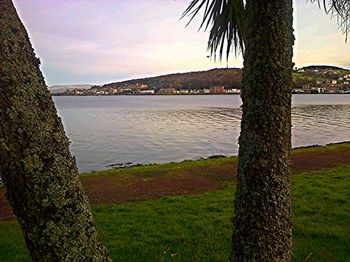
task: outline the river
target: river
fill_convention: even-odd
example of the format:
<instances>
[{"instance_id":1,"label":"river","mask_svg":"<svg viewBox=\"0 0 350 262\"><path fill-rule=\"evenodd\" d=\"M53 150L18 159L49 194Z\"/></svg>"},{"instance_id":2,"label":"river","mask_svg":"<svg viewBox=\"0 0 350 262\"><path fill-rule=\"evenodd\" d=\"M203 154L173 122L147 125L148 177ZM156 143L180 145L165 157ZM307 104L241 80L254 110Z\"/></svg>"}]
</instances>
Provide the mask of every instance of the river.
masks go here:
<instances>
[{"instance_id":1,"label":"river","mask_svg":"<svg viewBox=\"0 0 350 262\"><path fill-rule=\"evenodd\" d=\"M236 155L238 151L238 138L240 130L241 106L240 95L215 95L189 96L93 96L89 97L67 96L54 97L55 104L62 119L68 136L71 142L71 149L77 160L78 167L81 172L106 169L110 165L131 162L135 164L160 163L190 159L196 159L213 155ZM292 147L297 147L317 144L321 145L350 140L350 95L293 95L292 122Z\"/></svg>"}]
</instances>

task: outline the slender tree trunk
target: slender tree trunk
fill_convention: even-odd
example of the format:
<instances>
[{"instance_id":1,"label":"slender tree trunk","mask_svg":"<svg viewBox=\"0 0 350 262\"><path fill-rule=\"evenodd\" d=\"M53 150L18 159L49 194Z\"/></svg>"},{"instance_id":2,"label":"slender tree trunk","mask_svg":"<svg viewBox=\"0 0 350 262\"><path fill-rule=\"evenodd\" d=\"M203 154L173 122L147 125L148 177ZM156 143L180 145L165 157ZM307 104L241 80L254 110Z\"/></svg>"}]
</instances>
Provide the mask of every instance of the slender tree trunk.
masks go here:
<instances>
[{"instance_id":1,"label":"slender tree trunk","mask_svg":"<svg viewBox=\"0 0 350 262\"><path fill-rule=\"evenodd\" d=\"M75 160L71 155L69 149L69 143L51 97L39 68L40 61L35 56L25 29L18 16L11 0L0 0L0 173L7 190L7 195L23 231L27 246L34 261L110 261L107 253L96 230L87 197L85 196L79 179Z\"/></svg>"},{"instance_id":2,"label":"slender tree trunk","mask_svg":"<svg viewBox=\"0 0 350 262\"><path fill-rule=\"evenodd\" d=\"M294 41L292 25L292 0L247 0L248 27L245 45L242 98L243 104L243 112L239 142L240 147L239 152L238 183L235 204L235 211L232 261L291 261L292 239L291 186L290 181L291 167L290 160L291 138L291 98L292 76L292 46Z\"/></svg>"}]
</instances>

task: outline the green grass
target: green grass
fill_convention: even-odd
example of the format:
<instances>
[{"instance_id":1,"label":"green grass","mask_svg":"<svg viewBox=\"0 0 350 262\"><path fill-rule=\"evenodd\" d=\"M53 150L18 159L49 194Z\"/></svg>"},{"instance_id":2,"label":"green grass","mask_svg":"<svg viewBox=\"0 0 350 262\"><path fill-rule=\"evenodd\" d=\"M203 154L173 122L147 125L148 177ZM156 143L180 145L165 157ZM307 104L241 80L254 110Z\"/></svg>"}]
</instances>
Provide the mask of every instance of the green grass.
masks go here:
<instances>
[{"instance_id":1,"label":"green grass","mask_svg":"<svg viewBox=\"0 0 350 262\"><path fill-rule=\"evenodd\" d=\"M302 174L295 176L293 183L294 234L296 247L294 255L298 258L302 258L311 253L315 260L311 261L350 261L350 167L335 170Z\"/></svg>"},{"instance_id":2,"label":"green grass","mask_svg":"<svg viewBox=\"0 0 350 262\"><path fill-rule=\"evenodd\" d=\"M98 227L114 260L127 261L166 261L172 259L180 261L222 261L229 256L231 228L230 220L232 213L231 205L233 189L231 185L230 190L216 191L197 196L176 197L138 203L95 208L94 213L98 223Z\"/></svg>"},{"instance_id":3,"label":"green grass","mask_svg":"<svg viewBox=\"0 0 350 262\"><path fill-rule=\"evenodd\" d=\"M204 176L213 177L213 170L216 174L218 170L222 173L232 173L232 165L237 162L238 159L237 156L232 156L230 157L221 157L209 159L193 160L188 160L177 163L156 164L152 165L142 166L137 166L126 168L107 169L107 170L93 172L87 173L80 175L84 178L91 178L97 176L115 175L122 176L130 176L149 177L156 176L169 175L183 173L195 175L200 175Z\"/></svg>"},{"instance_id":4,"label":"green grass","mask_svg":"<svg viewBox=\"0 0 350 262\"><path fill-rule=\"evenodd\" d=\"M102 235L105 243L115 261L227 261L230 251L232 204L235 185L231 184L225 188L194 196L186 196L172 197L155 200L108 206L101 206L93 208L98 228ZM308 257L308 261L350 261L350 170L350 166L323 171L298 174L292 177L293 189L294 235L295 246L294 250L293 261L303 261ZM0 228L0 261L28 261L29 259L17 223L1 223ZM173 164L169 164L168 168L174 168ZM223 159L213 159L219 161Z\"/></svg>"},{"instance_id":5,"label":"green grass","mask_svg":"<svg viewBox=\"0 0 350 262\"><path fill-rule=\"evenodd\" d=\"M308 75L304 73L298 72L293 72L293 81L296 82L311 82L322 81L327 80L327 78L315 75Z\"/></svg>"},{"instance_id":6,"label":"green grass","mask_svg":"<svg viewBox=\"0 0 350 262\"><path fill-rule=\"evenodd\" d=\"M350 148L350 142L340 142L342 143L337 143L329 144L325 146L316 145L314 146L300 147L292 150L292 155L301 154L311 153L316 152L314 153L321 152L332 152L336 151L349 150Z\"/></svg>"},{"instance_id":7,"label":"green grass","mask_svg":"<svg viewBox=\"0 0 350 262\"><path fill-rule=\"evenodd\" d=\"M29 254L26 249L24 239L21 231L20 230L19 225L15 222L8 223L0 223L0 261L6 261L10 262L15 261L30 261Z\"/></svg>"}]
</instances>

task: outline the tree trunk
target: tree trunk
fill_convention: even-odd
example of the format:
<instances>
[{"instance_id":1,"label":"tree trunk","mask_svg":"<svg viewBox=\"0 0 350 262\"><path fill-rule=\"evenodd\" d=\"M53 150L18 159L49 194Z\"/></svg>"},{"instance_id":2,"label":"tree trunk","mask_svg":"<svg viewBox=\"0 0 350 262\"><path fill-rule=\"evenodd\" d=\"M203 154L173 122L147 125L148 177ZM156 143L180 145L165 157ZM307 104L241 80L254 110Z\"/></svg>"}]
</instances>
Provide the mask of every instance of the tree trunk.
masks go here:
<instances>
[{"instance_id":1,"label":"tree trunk","mask_svg":"<svg viewBox=\"0 0 350 262\"><path fill-rule=\"evenodd\" d=\"M40 61L35 56L25 29L18 16L11 0L0 0L0 173L7 190L7 195L23 231L27 246L34 261L110 261L107 253L96 230L87 197L85 196L79 179L75 160L71 155L69 149L69 142L66 136L60 119L57 114L51 95L46 86L39 68Z\"/></svg>"},{"instance_id":2,"label":"tree trunk","mask_svg":"<svg viewBox=\"0 0 350 262\"><path fill-rule=\"evenodd\" d=\"M245 45L242 95L243 107L243 112L239 142L239 156L238 179L235 208L232 261L291 261L292 239L291 186L290 181L291 167L290 160L291 138L291 99L292 77L292 48L294 41L292 25L292 0L247 0L248 25Z\"/></svg>"}]
</instances>

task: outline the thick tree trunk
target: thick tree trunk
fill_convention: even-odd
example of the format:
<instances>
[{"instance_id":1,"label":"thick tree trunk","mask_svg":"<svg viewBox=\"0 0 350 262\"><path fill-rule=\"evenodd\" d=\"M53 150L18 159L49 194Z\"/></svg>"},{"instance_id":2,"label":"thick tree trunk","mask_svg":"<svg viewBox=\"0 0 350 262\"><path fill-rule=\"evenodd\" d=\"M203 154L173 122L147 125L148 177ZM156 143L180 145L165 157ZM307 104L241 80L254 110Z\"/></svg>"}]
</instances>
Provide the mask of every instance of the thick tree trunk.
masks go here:
<instances>
[{"instance_id":1,"label":"thick tree trunk","mask_svg":"<svg viewBox=\"0 0 350 262\"><path fill-rule=\"evenodd\" d=\"M238 181L235 205L235 210L232 261L291 261L292 239L291 187L290 180L291 118L292 57L292 47L294 40L292 26L292 0L247 0L248 26L245 45L242 98L243 104L243 117L242 115L239 155Z\"/></svg>"},{"instance_id":2,"label":"thick tree trunk","mask_svg":"<svg viewBox=\"0 0 350 262\"><path fill-rule=\"evenodd\" d=\"M75 160L71 155L69 149L69 143L51 97L39 68L39 60L35 56L25 29L18 16L11 0L0 0L0 173L7 190L7 196L13 208L24 234L27 246L34 261L110 261L107 253L96 230L87 197L85 196L79 179Z\"/></svg>"}]
</instances>

